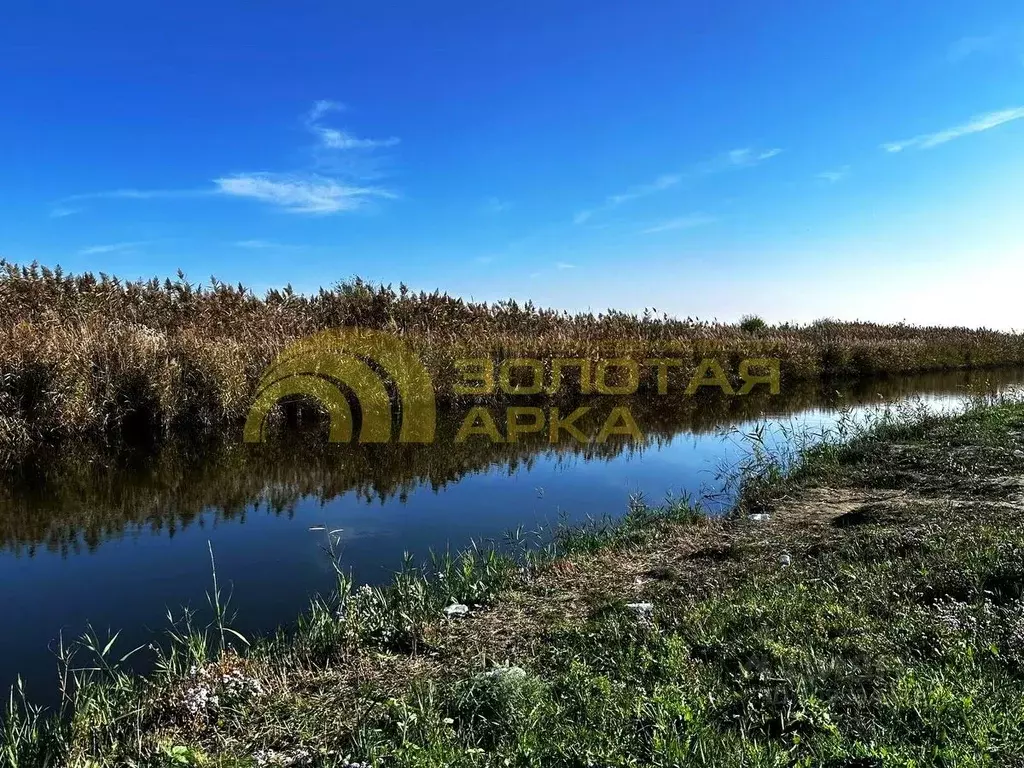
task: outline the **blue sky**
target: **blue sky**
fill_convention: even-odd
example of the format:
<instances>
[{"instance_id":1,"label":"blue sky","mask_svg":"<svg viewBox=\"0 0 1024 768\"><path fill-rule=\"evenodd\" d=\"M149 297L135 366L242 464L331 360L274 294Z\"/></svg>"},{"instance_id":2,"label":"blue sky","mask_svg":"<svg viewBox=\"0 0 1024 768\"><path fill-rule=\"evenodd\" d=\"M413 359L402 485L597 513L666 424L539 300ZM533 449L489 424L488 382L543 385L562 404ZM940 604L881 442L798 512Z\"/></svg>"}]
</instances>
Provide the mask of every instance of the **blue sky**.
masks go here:
<instances>
[{"instance_id":1,"label":"blue sky","mask_svg":"<svg viewBox=\"0 0 1024 768\"><path fill-rule=\"evenodd\" d=\"M1024 328L1016 303L1024 271L1024 7L1019 2L747 0L732 3L569 1L406 3L271 2L72 3L14 0L0 12L0 253L8 259L133 276L172 275L180 267L195 282L212 276L262 289L287 283L308 291L353 276L491 300L510 296L568 309L644 309L728 320L753 311L773 320L808 320L823 316Z\"/></svg>"}]
</instances>

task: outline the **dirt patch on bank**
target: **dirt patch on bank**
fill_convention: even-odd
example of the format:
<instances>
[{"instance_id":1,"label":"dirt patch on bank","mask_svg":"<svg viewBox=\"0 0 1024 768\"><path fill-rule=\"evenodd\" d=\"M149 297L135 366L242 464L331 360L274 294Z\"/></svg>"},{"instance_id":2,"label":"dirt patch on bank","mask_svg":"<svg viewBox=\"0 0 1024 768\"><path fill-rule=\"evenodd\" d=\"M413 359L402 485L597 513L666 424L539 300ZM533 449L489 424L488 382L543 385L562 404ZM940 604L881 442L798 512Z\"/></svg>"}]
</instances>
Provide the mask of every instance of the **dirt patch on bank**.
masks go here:
<instances>
[{"instance_id":1,"label":"dirt patch on bank","mask_svg":"<svg viewBox=\"0 0 1024 768\"><path fill-rule=\"evenodd\" d=\"M821 487L804 489L788 497L768 512L768 520L754 521L748 518L733 520L710 519L694 524L668 524L656 527L639 542L557 562L530 583L506 595L494 606L439 625L431 639L441 667L453 673L515 660L518 664L533 657L548 633L555 627L580 626L597 608L610 603L656 602L670 592L695 600L749 578L759 570L781 568L785 556L793 557L817 550L845 536L858 524L899 524L926 516L929 508L942 502L903 491L874 490L852 487Z\"/></svg>"}]
</instances>

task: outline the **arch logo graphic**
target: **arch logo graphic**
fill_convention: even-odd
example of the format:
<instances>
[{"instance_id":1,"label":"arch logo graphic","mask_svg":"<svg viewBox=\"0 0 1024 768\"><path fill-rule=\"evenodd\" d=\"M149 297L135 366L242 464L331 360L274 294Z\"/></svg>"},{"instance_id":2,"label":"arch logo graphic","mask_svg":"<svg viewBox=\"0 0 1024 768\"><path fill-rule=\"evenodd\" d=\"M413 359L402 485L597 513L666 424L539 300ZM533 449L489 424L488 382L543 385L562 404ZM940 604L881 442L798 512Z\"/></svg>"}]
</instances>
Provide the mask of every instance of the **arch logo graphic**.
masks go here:
<instances>
[{"instance_id":1,"label":"arch logo graphic","mask_svg":"<svg viewBox=\"0 0 1024 768\"><path fill-rule=\"evenodd\" d=\"M330 420L328 439L332 442L352 442L354 420L348 392L358 405L360 416L358 442L363 443L382 443L391 441L396 411L399 416L398 443L428 443L434 441L436 425L435 394L430 376L420 360L400 339L388 333L354 328L341 328L326 331L297 341L281 352L260 380L243 432L244 442L265 442L268 430L267 417L275 405L283 399L301 396L314 399L326 410ZM397 402L393 404L388 384Z\"/></svg>"}]
</instances>

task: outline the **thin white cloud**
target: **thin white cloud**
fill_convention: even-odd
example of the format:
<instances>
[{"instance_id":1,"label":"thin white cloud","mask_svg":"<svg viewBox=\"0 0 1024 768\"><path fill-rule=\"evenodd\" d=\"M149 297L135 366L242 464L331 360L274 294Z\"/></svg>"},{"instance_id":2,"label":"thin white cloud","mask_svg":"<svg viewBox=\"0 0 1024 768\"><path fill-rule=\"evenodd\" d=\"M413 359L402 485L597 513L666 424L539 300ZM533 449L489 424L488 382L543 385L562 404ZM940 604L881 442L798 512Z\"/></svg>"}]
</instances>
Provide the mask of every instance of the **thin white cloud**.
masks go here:
<instances>
[{"instance_id":1,"label":"thin white cloud","mask_svg":"<svg viewBox=\"0 0 1024 768\"><path fill-rule=\"evenodd\" d=\"M371 149L391 147L400 143L400 139L396 137L390 137L383 139L369 139L359 138L340 130L322 127L316 127L316 131L320 138L322 146L329 149L345 150L356 149Z\"/></svg>"},{"instance_id":2,"label":"thin white cloud","mask_svg":"<svg viewBox=\"0 0 1024 768\"><path fill-rule=\"evenodd\" d=\"M652 234L671 230L690 229L714 223L719 220L716 217L698 213L679 217L664 221L642 230L642 234Z\"/></svg>"},{"instance_id":3,"label":"thin white cloud","mask_svg":"<svg viewBox=\"0 0 1024 768\"><path fill-rule=\"evenodd\" d=\"M284 248L287 246L271 241L256 239L248 239L232 243L233 247L245 249L257 250L278 249Z\"/></svg>"},{"instance_id":4,"label":"thin white cloud","mask_svg":"<svg viewBox=\"0 0 1024 768\"><path fill-rule=\"evenodd\" d=\"M728 152L727 155L729 162L735 165L741 165L748 161L751 155L751 150L748 148L742 148L740 149L735 149Z\"/></svg>"},{"instance_id":5,"label":"thin white cloud","mask_svg":"<svg viewBox=\"0 0 1024 768\"><path fill-rule=\"evenodd\" d=\"M573 223L578 225L586 223L598 213L605 212L626 203L670 189L685 181L736 169L752 167L778 156L784 151L780 148L773 148L765 150L757 150L748 147L731 150L711 160L703 162L685 172L663 174L650 183L633 187L622 193L610 196L599 206L577 212L573 218Z\"/></svg>"},{"instance_id":6,"label":"thin white cloud","mask_svg":"<svg viewBox=\"0 0 1024 768\"><path fill-rule=\"evenodd\" d=\"M502 200L496 197L491 197L487 199L485 207L487 212L496 214L504 212L510 209L513 206L511 202Z\"/></svg>"},{"instance_id":7,"label":"thin white cloud","mask_svg":"<svg viewBox=\"0 0 1024 768\"><path fill-rule=\"evenodd\" d=\"M56 206L51 210L49 214L51 218L62 218L74 215L80 213L83 209L78 207Z\"/></svg>"},{"instance_id":8,"label":"thin white cloud","mask_svg":"<svg viewBox=\"0 0 1024 768\"><path fill-rule=\"evenodd\" d=\"M835 184L845 179L849 176L850 170L850 165L846 165L836 169L822 172L816 175L817 178Z\"/></svg>"},{"instance_id":9,"label":"thin white cloud","mask_svg":"<svg viewBox=\"0 0 1024 768\"><path fill-rule=\"evenodd\" d=\"M343 111L345 107L342 103L332 100L326 99L323 99L315 101L306 118L307 125L311 125L316 123L326 114L333 112Z\"/></svg>"},{"instance_id":10,"label":"thin white cloud","mask_svg":"<svg viewBox=\"0 0 1024 768\"><path fill-rule=\"evenodd\" d=\"M327 214L354 210L360 208L373 198L394 198L395 194L383 189L346 184L331 178L312 175L303 176L262 173L251 173L218 178L214 180L218 192L229 196L253 199L278 206L289 212L296 213Z\"/></svg>"},{"instance_id":11,"label":"thin white cloud","mask_svg":"<svg viewBox=\"0 0 1024 768\"><path fill-rule=\"evenodd\" d=\"M681 174L666 174L657 178L654 182L636 187L621 194L610 196L607 200L608 205L612 206L616 206L629 201L643 197L671 188L680 182L683 177Z\"/></svg>"},{"instance_id":12,"label":"thin white cloud","mask_svg":"<svg viewBox=\"0 0 1024 768\"><path fill-rule=\"evenodd\" d=\"M740 148L729 151L726 155L727 160L730 165L743 167L753 165L775 157L784 152L779 147L761 151L756 151L749 147L747 148Z\"/></svg>"},{"instance_id":13,"label":"thin white cloud","mask_svg":"<svg viewBox=\"0 0 1024 768\"><path fill-rule=\"evenodd\" d=\"M51 218L60 218L81 213L87 209L79 203L101 200L133 200L178 199L205 196L215 193L210 189L147 189L122 188L113 190L76 194L65 197L55 202L50 212Z\"/></svg>"},{"instance_id":14,"label":"thin white cloud","mask_svg":"<svg viewBox=\"0 0 1024 768\"><path fill-rule=\"evenodd\" d=\"M953 63L958 63L978 54L990 53L996 50L1004 36L1000 32L987 35L971 36L965 36L951 43L947 50L947 60Z\"/></svg>"},{"instance_id":15,"label":"thin white cloud","mask_svg":"<svg viewBox=\"0 0 1024 768\"><path fill-rule=\"evenodd\" d=\"M55 202L50 216L59 217L79 212L82 208L69 206L70 203L104 199L143 200L198 197L215 195L251 199L274 205L293 213L333 214L360 208L373 198L396 198L395 194L388 190L362 183L370 175L358 173L350 167L343 170L332 168L330 172L314 173L312 168L287 173L243 172L221 176L212 180L212 186L198 189L147 189L127 188L72 195ZM397 136L383 139L364 139L343 131L323 125L321 121L326 115L343 110L345 105L331 100L318 100L303 117L304 125L319 139L316 148L319 155L337 156L350 150L370 150L399 144ZM323 171L322 163L312 167Z\"/></svg>"},{"instance_id":16,"label":"thin white cloud","mask_svg":"<svg viewBox=\"0 0 1024 768\"><path fill-rule=\"evenodd\" d=\"M598 212L610 210L624 203L648 196L670 188L679 183L683 178L683 174L664 174L652 182L633 187L623 193L608 196L602 205L595 209L585 210L579 212L575 215L573 220L575 224L583 224Z\"/></svg>"},{"instance_id":17,"label":"thin white cloud","mask_svg":"<svg viewBox=\"0 0 1024 768\"><path fill-rule=\"evenodd\" d=\"M575 268L575 265L567 262L562 262L560 261L555 264L556 269L561 270L570 270Z\"/></svg>"},{"instance_id":18,"label":"thin white cloud","mask_svg":"<svg viewBox=\"0 0 1024 768\"><path fill-rule=\"evenodd\" d=\"M134 242L127 242L89 246L78 251L78 254L83 256L104 254L130 251L146 243L139 241Z\"/></svg>"},{"instance_id":19,"label":"thin white cloud","mask_svg":"<svg viewBox=\"0 0 1024 768\"><path fill-rule=\"evenodd\" d=\"M345 151L350 150L369 150L392 147L400 143L400 139L396 137L377 139L360 138L348 132L322 124L322 118L331 113L344 110L344 106L338 102L330 100L318 100L307 114L304 121L306 126L318 139L319 146L324 149Z\"/></svg>"},{"instance_id":20,"label":"thin white cloud","mask_svg":"<svg viewBox=\"0 0 1024 768\"><path fill-rule=\"evenodd\" d=\"M184 198L210 194L210 190L194 189L144 189L125 188L119 189L73 195L63 198L63 202L81 201L103 199L122 199L145 200L165 198Z\"/></svg>"},{"instance_id":21,"label":"thin white cloud","mask_svg":"<svg viewBox=\"0 0 1024 768\"><path fill-rule=\"evenodd\" d=\"M274 240L254 239L236 241L230 244L234 248L250 250L286 252L294 252L308 249L310 246L299 244L282 243Z\"/></svg>"},{"instance_id":22,"label":"thin white cloud","mask_svg":"<svg viewBox=\"0 0 1024 768\"><path fill-rule=\"evenodd\" d=\"M337 178L312 174L280 174L259 172L235 174L214 179L212 188L192 190L150 190L126 189L76 195L65 200L112 199L127 199L144 200L219 195L254 199L279 206L289 212L330 214L358 209L372 198L393 199L397 195L385 189L345 182Z\"/></svg>"},{"instance_id":23,"label":"thin white cloud","mask_svg":"<svg viewBox=\"0 0 1024 768\"><path fill-rule=\"evenodd\" d=\"M881 148L890 153L898 153L908 149L928 149L936 147L962 137L986 131L1019 119L1024 118L1024 107L1016 107L1009 109L989 112L974 117L966 123L939 132L920 135L910 139L885 143Z\"/></svg>"}]
</instances>

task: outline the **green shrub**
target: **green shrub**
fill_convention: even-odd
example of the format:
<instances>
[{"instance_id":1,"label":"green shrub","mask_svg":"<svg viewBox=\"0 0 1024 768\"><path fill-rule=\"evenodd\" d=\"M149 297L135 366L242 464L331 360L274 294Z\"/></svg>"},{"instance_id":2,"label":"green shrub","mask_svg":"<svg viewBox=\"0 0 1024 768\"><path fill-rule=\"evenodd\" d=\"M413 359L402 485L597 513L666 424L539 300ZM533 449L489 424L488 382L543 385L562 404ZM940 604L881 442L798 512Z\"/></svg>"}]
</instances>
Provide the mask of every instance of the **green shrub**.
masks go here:
<instances>
[{"instance_id":1,"label":"green shrub","mask_svg":"<svg viewBox=\"0 0 1024 768\"><path fill-rule=\"evenodd\" d=\"M740 323L740 327L743 332L750 334L758 334L762 333L768 329L768 324L760 317L756 315L748 315L742 316Z\"/></svg>"}]
</instances>

